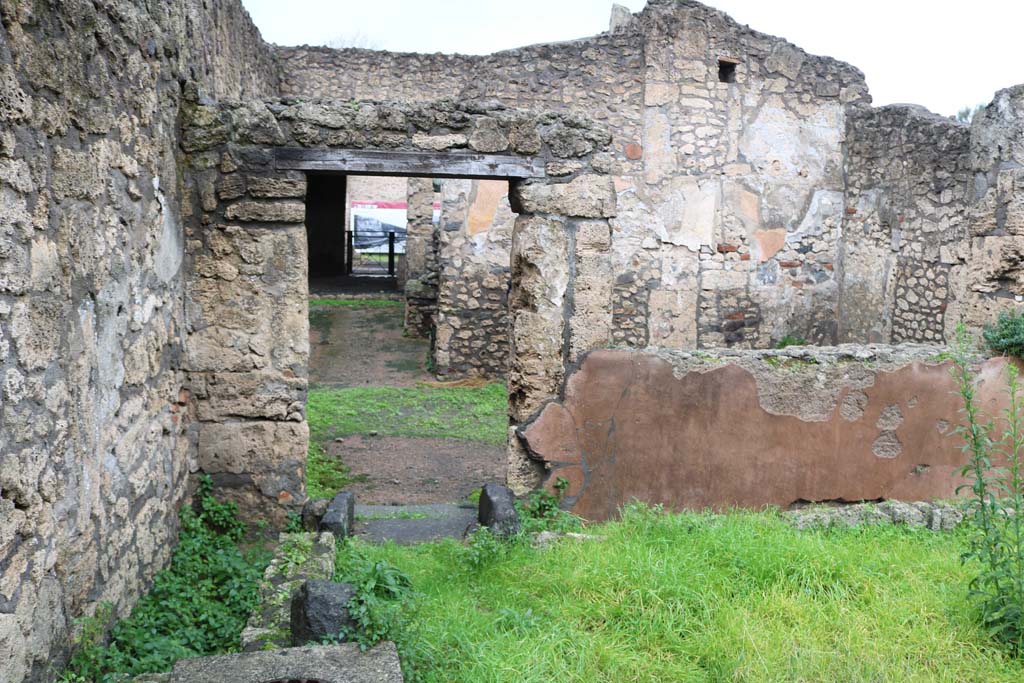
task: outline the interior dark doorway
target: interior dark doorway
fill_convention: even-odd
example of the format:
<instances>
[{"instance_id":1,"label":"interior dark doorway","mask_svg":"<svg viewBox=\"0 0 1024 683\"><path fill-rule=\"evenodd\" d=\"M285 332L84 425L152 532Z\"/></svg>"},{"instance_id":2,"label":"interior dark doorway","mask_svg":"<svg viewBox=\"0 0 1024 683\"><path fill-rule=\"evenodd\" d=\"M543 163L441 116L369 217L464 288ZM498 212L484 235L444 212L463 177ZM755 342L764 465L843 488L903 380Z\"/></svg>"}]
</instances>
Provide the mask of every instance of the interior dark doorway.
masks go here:
<instances>
[{"instance_id":1,"label":"interior dark doorway","mask_svg":"<svg viewBox=\"0 0 1024 683\"><path fill-rule=\"evenodd\" d=\"M397 292L401 284L405 237L404 206L376 196L377 190L372 183L368 185L365 177L333 173L308 173L306 204L306 226L309 255L309 285L312 294L367 294L381 292Z\"/></svg>"}]
</instances>

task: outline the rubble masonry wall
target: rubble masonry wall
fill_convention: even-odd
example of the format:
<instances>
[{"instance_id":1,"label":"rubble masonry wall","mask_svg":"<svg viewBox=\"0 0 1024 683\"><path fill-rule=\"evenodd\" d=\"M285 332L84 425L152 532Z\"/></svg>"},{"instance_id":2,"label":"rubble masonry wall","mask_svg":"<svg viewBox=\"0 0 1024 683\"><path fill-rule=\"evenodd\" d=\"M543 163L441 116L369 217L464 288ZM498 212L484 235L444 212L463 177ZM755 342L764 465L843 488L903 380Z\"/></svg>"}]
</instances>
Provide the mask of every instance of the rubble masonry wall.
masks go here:
<instances>
[{"instance_id":1,"label":"rubble masonry wall","mask_svg":"<svg viewBox=\"0 0 1024 683\"><path fill-rule=\"evenodd\" d=\"M0 7L0 391L0 682L51 680L60 670L69 649L71 621L109 600L123 616L170 556L189 470L195 466L192 424L180 363L185 324L181 268L185 247L179 212L181 178L178 165L177 120L184 82L191 81L209 97L262 97L277 90L276 65L238 0L188 0L171 3L7 0Z\"/></svg>"}]
</instances>

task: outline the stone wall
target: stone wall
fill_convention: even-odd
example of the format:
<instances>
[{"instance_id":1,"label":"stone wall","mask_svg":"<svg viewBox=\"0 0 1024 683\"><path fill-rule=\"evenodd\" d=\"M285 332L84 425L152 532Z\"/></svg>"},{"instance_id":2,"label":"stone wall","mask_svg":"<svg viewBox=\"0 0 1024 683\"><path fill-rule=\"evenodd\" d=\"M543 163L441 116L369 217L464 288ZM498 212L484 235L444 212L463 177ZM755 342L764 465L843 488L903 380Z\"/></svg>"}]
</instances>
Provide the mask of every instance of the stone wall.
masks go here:
<instances>
[{"instance_id":1,"label":"stone wall","mask_svg":"<svg viewBox=\"0 0 1024 683\"><path fill-rule=\"evenodd\" d=\"M438 286L438 232L433 219L435 198L434 183L430 178L409 178L407 186L407 224L405 302L405 332L413 338L430 339L434 336Z\"/></svg>"},{"instance_id":2,"label":"stone wall","mask_svg":"<svg viewBox=\"0 0 1024 683\"><path fill-rule=\"evenodd\" d=\"M168 559L176 533L177 510L185 495L187 474L195 463L189 399L179 367L184 321L181 269L185 240L179 218L180 182L177 149L177 116L183 82L191 80L208 96L259 97L276 90L276 68L238 0L185 0L171 3L5 0L0 7L0 419L0 682L52 680L69 652L71 621L108 600L122 616Z\"/></svg>"},{"instance_id":3,"label":"stone wall","mask_svg":"<svg viewBox=\"0 0 1024 683\"><path fill-rule=\"evenodd\" d=\"M760 34L695 1L653 0L643 12L616 26L615 31L581 41L531 47L480 57L394 54L320 48L278 48L284 92L295 96L360 95L417 101L442 95L484 99L522 108L565 110L605 122L613 132L619 206L608 251L614 273L612 342L626 346L766 346L790 333L824 344L836 341L840 286L836 276L844 205L843 150L847 113L869 102L861 73L846 64L807 54L783 40ZM720 64L734 64L730 77L720 75Z\"/></svg>"},{"instance_id":4,"label":"stone wall","mask_svg":"<svg viewBox=\"0 0 1024 683\"><path fill-rule=\"evenodd\" d=\"M1019 191L1011 168L1016 91L1007 91L970 127L907 105L873 109L860 71L830 58L809 55L784 40L758 33L693 0L651 0L641 14L616 17L612 31L592 38L480 56L398 54L321 48L276 48L285 93L297 96L373 97L423 101L442 96L484 100L521 108L561 110L605 122L612 132L618 207L607 252L613 274L611 343L627 347L767 347L788 335L817 344L848 342L948 341L958 320L986 321L1018 295L1004 281L1015 280L1021 248L997 225Z\"/></svg>"},{"instance_id":5,"label":"stone wall","mask_svg":"<svg viewBox=\"0 0 1024 683\"><path fill-rule=\"evenodd\" d=\"M501 181L445 180L442 185L442 203L438 253L439 275L436 328L433 350L437 375L447 378L474 376L504 381L508 370L509 346L509 322L510 254L515 216L508 203L508 183Z\"/></svg>"},{"instance_id":6,"label":"stone wall","mask_svg":"<svg viewBox=\"0 0 1024 683\"><path fill-rule=\"evenodd\" d=\"M959 475L964 459L956 429L962 408L948 366L933 346L909 345L896 347L847 345L825 349L792 347L779 351L742 351L690 354L684 352L607 350L591 352L567 379L562 397L548 405L519 431L531 454L549 468L548 488L560 477L568 480L567 502L573 511L593 521L614 518L620 507L634 500L663 505L670 510L791 505L812 502L889 499L910 501L952 498L963 481ZM995 415L1005 407L1004 359L979 362L978 400L986 415Z\"/></svg>"},{"instance_id":7,"label":"stone wall","mask_svg":"<svg viewBox=\"0 0 1024 683\"><path fill-rule=\"evenodd\" d=\"M970 187L964 239L949 258L950 301L945 320L947 338L951 337L955 326L962 321L976 336L982 326L994 320L1001 310L1019 310L1024 298L1024 155L1024 84L997 93L992 103L973 120L970 133L969 164L974 173Z\"/></svg>"},{"instance_id":8,"label":"stone wall","mask_svg":"<svg viewBox=\"0 0 1024 683\"><path fill-rule=\"evenodd\" d=\"M843 286L842 307L839 318L842 340L941 342L946 336L945 314L949 295L949 267L967 258L970 244L965 220L969 205L974 201L974 175L969 166L970 127L933 114L921 108L901 105L853 111L847 122L847 192L843 231L844 239L840 267Z\"/></svg>"}]
</instances>

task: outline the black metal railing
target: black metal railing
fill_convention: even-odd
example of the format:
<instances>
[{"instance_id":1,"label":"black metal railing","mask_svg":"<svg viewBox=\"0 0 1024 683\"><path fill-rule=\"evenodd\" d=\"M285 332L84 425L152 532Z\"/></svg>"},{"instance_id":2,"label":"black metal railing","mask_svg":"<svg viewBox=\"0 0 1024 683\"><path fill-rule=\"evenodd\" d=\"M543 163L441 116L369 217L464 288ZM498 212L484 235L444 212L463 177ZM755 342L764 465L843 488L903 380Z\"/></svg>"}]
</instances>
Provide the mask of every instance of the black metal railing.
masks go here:
<instances>
[{"instance_id":1,"label":"black metal railing","mask_svg":"<svg viewBox=\"0 0 1024 683\"><path fill-rule=\"evenodd\" d=\"M346 274L360 276L380 276L395 277L397 255L404 252L406 234L404 230L358 230L345 232L345 266Z\"/></svg>"}]
</instances>

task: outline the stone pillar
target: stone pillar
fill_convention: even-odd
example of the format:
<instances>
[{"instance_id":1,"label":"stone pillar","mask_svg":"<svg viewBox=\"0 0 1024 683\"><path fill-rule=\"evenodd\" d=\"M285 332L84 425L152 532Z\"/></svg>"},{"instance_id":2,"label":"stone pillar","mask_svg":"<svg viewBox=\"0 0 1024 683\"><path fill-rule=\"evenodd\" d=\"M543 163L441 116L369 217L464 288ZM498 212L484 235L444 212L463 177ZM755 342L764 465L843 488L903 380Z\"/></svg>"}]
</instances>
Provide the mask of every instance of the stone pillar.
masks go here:
<instances>
[{"instance_id":1,"label":"stone pillar","mask_svg":"<svg viewBox=\"0 0 1024 683\"><path fill-rule=\"evenodd\" d=\"M411 337L425 339L431 336L437 304L438 271L436 230L433 221L433 208L435 197L432 178L408 178L406 263L406 277L404 289L406 298L405 317L405 331Z\"/></svg>"},{"instance_id":2,"label":"stone pillar","mask_svg":"<svg viewBox=\"0 0 1024 683\"><path fill-rule=\"evenodd\" d=\"M304 416L308 354L308 274L306 233L304 228L306 179L302 172L278 173L251 154L241 164L225 153L221 167L196 174L202 218L189 245L189 267L186 295L187 335L184 363L198 418L198 470L211 476L220 496L238 502L246 519L267 519L282 525L287 511L297 509L305 501L305 466L309 430Z\"/></svg>"},{"instance_id":3,"label":"stone pillar","mask_svg":"<svg viewBox=\"0 0 1024 683\"><path fill-rule=\"evenodd\" d=\"M607 259L601 253L610 247L610 230L607 218L615 215L616 195L610 176L583 175L564 183L529 181L512 185L509 198L518 214L512 244L512 282L510 304L512 319L512 351L509 376L509 406L511 425L509 445L508 485L519 494L538 485L543 473L541 466L529 458L519 439L513 436L516 427L534 416L546 402L558 396L568 366L589 350L606 347L611 339L611 274Z\"/></svg>"}]
</instances>

